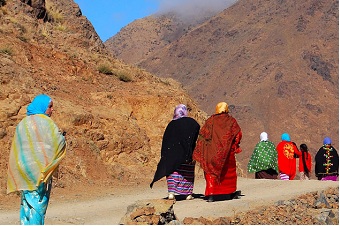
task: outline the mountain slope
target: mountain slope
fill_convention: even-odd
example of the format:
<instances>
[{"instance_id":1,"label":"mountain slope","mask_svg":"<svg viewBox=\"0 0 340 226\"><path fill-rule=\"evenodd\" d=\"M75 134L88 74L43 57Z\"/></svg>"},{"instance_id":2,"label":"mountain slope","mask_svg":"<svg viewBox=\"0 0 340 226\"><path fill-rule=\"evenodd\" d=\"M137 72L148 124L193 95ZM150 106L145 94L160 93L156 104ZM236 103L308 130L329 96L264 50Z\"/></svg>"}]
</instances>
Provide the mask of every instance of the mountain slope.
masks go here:
<instances>
[{"instance_id":1,"label":"mountain slope","mask_svg":"<svg viewBox=\"0 0 340 226\"><path fill-rule=\"evenodd\" d=\"M275 143L279 143L282 132L288 132L296 144L307 143L313 156L320 147L325 136L331 136L334 144L338 146L339 91L338 62L338 1L324 0L320 1L312 0L303 1L285 0L270 1L260 0L251 1L239 0L235 4L208 20L196 26L177 39L154 52L146 58L141 57L134 62L146 70L161 77L171 77L180 82L189 93L207 113L212 114L216 103L220 101L225 101L229 103L232 113L238 120L243 131L242 145L244 152L238 157L244 168L255 145L259 140L259 134L263 131L269 132L269 138ZM139 46L138 40L132 40L134 46ZM131 23L130 30L135 26Z\"/></svg>"},{"instance_id":2,"label":"mountain slope","mask_svg":"<svg viewBox=\"0 0 340 226\"><path fill-rule=\"evenodd\" d=\"M104 43L108 50L116 57L123 60L127 63L131 63L135 64L144 59L151 56L155 52L181 37L183 35L187 33L197 25L209 20L212 16L233 4L236 0L213 0L209 1L195 1L195 5L190 1L184 1L161 2L159 6L159 12L153 15L140 19L136 20L122 28L120 32L107 40Z\"/></svg>"},{"instance_id":3,"label":"mountain slope","mask_svg":"<svg viewBox=\"0 0 340 226\"><path fill-rule=\"evenodd\" d=\"M189 23L182 20L172 13L168 13L164 15L154 15L137 20L123 28L118 34L110 38L104 43L107 49L116 57L123 60L125 62L131 64L135 64L143 59L147 58L155 52L163 48L170 43L180 38L184 34L191 30L196 25L203 21L208 20L209 16L198 19Z\"/></svg>"}]
</instances>

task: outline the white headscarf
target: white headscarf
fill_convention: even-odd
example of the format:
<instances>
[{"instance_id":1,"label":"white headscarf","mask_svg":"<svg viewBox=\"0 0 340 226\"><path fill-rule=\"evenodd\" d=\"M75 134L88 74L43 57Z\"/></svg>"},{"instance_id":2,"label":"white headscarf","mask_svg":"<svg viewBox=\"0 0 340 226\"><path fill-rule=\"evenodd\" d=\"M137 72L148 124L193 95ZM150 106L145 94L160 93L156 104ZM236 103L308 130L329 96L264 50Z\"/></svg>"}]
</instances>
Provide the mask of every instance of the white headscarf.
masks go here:
<instances>
[{"instance_id":1,"label":"white headscarf","mask_svg":"<svg viewBox=\"0 0 340 226\"><path fill-rule=\"evenodd\" d=\"M266 132L262 132L260 135L260 141L267 141L268 139L268 134Z\"/></svg>"}]
</instances>

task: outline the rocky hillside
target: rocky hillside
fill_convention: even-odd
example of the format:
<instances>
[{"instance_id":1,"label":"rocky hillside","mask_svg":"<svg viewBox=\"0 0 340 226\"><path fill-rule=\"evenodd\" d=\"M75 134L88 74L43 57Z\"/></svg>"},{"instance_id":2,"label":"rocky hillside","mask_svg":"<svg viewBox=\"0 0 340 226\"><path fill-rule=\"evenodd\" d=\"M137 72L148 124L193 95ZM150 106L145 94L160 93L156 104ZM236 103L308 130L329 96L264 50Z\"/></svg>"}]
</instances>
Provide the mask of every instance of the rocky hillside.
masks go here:
<instances>
[{"instance_id":1,"label":"rocky hillside","mask_svg":"<svg viewBox=\"0 0 340 226\"><path fill-rule=\"evenodd\" d=\"M212 0L210 1L196 1L194 6L192 6L192 1L179 2L181 1L174 2L160 3L160 8L157 14L140 19L135 20L134 22L122 28L120 32L110 38L104 43L108 50L116 57L130 64L136 64L140 61L151 56L156 52L171 43L179 39L198 25L208 20L217 13L222 11L224 7L227 7L233 4L237 0Z\"/></svg>"},{"instance_id":2,"label":"rocky hillside","mask_svg":"<svg viewBox=\"0 0 340 226\"><path fill-rule=\"evenodd\" d=\"M212 114L216 103L223 100L229 103L232 113L238 120L243 130L242 153L238 158L244 168L255 145L259 139L259 134L263 131L268 132L271 140L277 144L283 132L288 132L296 144L307 143L313 156L321 145L325 136L331 136L337 149L339 141L338 121L339 117L338 34L338 1L330 0L309 0L305 1L283 0L257 0L253 1L239 0L235 4L205 21L185 30L181 30L181 23L170 17L149 17L131 23L114 37L106 42L106 46L110 45L110 41L116 40L113 52L121 59L138 65L146 70L159 76L173 78L180 82L189 93L208 114ZM132 47L139 56L128 57ZM146 32L139 32L141 23ZM119 42L123 37L132 37ZM183 31L176 37L178 29ZM133 38L139 36L143 37L143 41L137 38ZM173 37L168 33L173 31ZM164 29L151 29L155 27Z\"/></svg>"},{"instance_id":3,"label":"rocky hillside","mask_svg":"<svg viewBox=\"0 0 340 226\"><path fill-rule=\"evenodd\" d=\"M165 225L251 225L339 225L339 187L331 188L317 192L313 192L307 193L298 197L287 200L280 200L272 205L266 205L255 208L257 209L241 212L235 208L233 216L217 217L186 217L182 220L178 218L174 206L176 205L170 200L142 200L130 205L127 209L126 213L122 218L119 224L128 225Z\"/></svg>"},{"instance_id":4,"label":"rocky hillside","mask_svg":"<svg viewBox=\"0 0 340 226\"><path fill-rule=\"evenodd\" d=\"M0 196L5 195L7 178L7 165L11 141L17 123L25 116L26 107L35 95L45 93L51 96L54 101L54 111L52 118L61 129L67 132L67 155L60 168L60 186L66 187L87 184L105 184L122 181L151 180L158 160L162 135L167 124L171 120L174 107L180 103L186 104L191 110L190 114L201 123L207 115L198 109L197 105L182 88L180 84L172 79L159 78L142 69L125 64L119 60L110 56L90 23L82 14L77 4L70 0L23 1L15 0L2 0L0 6L0 134L0 144L2 148L0 162Z\"/></svg>"},{"instance_id":5,"label":"rocky hillside","mask_svg":"<svg viewBox=\"0 0 340 226\"><path fill-rule=\"evenodd\" d=\"M324 191L308 193L293 199L287 200L280 200L273 205L263 206L255 210L252 210L238 214L233 217L226 217L212 218L208 219L203 217L197 218L188 217L183 220L182 224L191 225L267 225L339 225L339 188L330 188Z\"/></svg>"},{"instance_id":6,"label":"rocky hillside","mask_svg":"<svg viewBox=\"0 0 340 226\"><path fill-rule=\"evenodd\" d=\"M134 64L145 58L149 57L154 52L162 48L181 37L190 27L178 19L175 15L167 14L168 15L151 16L141 19L135 21L131 24L125 27L116 35L108 39L105 43L105 45L109 51L111 51L114 56L130 64Z\"/></svg>"}]
</instances>

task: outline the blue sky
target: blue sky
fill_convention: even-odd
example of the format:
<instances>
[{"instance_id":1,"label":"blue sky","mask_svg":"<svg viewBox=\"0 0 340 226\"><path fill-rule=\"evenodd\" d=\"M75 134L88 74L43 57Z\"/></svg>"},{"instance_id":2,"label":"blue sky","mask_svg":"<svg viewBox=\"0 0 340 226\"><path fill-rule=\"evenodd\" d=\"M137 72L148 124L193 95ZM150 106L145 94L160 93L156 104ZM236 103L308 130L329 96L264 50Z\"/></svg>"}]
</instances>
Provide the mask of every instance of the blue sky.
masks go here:
<instances>
[{"instance_id":1,"label":"blue sky","mask_svg":"<svg viewBox=\"0 0 340 226\"><path fill-rule=\"evenodd\" d=\"M135 20L148 16L157 12L159 5L159 0L117 0L74 0L79 6L81 10L83 15L90 21L103 42L116 34L122 28Z\"/></svg>"},{"instance_id":2,"label":"blue sky","mask_svg":"<svg viewBox=\"0 0 340 226\"><path fill-rule=\"evenodd\" d=\"M198 18L203 11L209 11L213 14L222 10L228 7L238 0L123 0L74 0L79 6L83 14L92 24L103 42L113 36L120 31L120 29L124 27L135 20L154 14L160 14L170 12L175 13L184 20L189 21L193 18Z\"/></svg>"}]
</instances>

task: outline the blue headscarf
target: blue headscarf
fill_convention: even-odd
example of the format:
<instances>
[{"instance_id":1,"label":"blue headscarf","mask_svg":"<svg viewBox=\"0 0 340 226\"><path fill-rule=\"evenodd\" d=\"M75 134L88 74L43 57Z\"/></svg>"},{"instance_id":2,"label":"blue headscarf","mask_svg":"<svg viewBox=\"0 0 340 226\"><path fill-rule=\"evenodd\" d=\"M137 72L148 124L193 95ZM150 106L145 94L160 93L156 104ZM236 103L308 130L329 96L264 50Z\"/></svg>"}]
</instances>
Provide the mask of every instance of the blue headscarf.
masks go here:
<instances>
[{"instance_id":1,"label":"blue headscarf","mask_svg":"<svg viewBox=\"0 0 340 226\"><path fill-rule=\"evenodd\" d=\"M286 141L290 142L290 137L288 133L283 133L281 137L282 141Z\"/></svg>"},{"instance_id":2,"label":"blue headscarf","mask_svg":"<svg viewBox=\"0 0 340 226\"><path fill-rule=\"evenodd\" d=\"M27 107L27 115L43 114L47 115L45 113L47 109L49 104L52 100L50 97L44 94L39 94L41 95L37 95L33 100Z\"/></svg>"},{"instance_id":3,"label":"blue headscarf","mask_svg":"<svg viewBox=\"0 0 340 226\"><path fill-rule=\"evenodd\" d=\"M332 144L331 138L327 137L325 137L323 141L323 144L326 145Z\"/></svg>"},{"instance_id":4,"label":"blue headscarf","mask_svg":"<svg viewBox=\"0 0 340 226\"><path fill-rule=\"evenodd\" d=\"M174 120L184 117L188 116L188 113L187 108L184 104L180 104L176 106L174 111L173 120Z\"/></svg>"}]
</instances>

